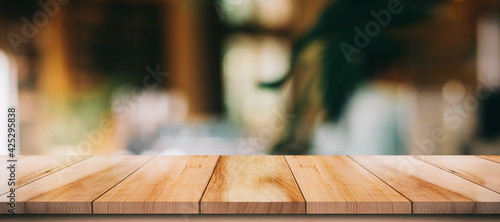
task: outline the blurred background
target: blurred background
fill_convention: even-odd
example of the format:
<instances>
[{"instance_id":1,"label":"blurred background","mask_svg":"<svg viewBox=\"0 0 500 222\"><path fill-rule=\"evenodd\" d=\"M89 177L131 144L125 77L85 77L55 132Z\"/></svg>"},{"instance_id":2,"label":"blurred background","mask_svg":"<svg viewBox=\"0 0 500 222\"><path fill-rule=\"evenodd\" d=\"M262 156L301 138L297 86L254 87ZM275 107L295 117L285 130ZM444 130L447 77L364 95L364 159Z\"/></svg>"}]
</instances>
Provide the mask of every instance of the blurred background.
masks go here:
<instances>
[{"instance_id":1,"label":"blurred background","mask_svg":"<svg viewBox=\"0 0 500 222\"><path fill-rule=\"evenodd\" d=\"M296 0L61 0L15 1L0 0L0 104L18 106L21 154L215 154L235 155L266 154L318 154L322 155L369 154L500 154L500 2L493 0L451 0L419 5L405 0L393 1Z\"/></svg>"}]
</instances>

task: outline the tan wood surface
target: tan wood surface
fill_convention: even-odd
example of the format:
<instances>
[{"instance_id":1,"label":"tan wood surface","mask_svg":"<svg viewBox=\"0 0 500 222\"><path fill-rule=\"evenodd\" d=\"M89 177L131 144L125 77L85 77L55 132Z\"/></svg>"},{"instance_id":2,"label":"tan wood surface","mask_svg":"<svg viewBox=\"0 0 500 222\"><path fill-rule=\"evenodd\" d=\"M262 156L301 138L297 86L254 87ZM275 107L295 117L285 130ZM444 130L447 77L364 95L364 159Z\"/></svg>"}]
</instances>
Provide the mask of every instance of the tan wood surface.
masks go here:
<instances>
[{"instance_id":1,"label":"tan wood surface","mask_svg":"<svg viewBox=\"0 0 500 222\"><path fill-rule=\"evenodd\" d=\"M201 202L201 214L305 214L305 202L285 160L284 156L221 156L220 159Z\"/></svg>"},{"instance_id":2,"label":"tan wood surface","mask_svg":"<svg viewBox=\"0 0 500 222\"><path fill-rule=\"evenodd\" d=\"M298 184L301 189L307 203L307 214L411 214L411 202L403 196L355 162L346 156L287 156L286 158L289 164L293 174Z\"/></svg>"},{"instance_id":3,"label":"tan wood surface","mask_svg":"<svg viewBox=\"0 0 500 222\"><path fill-rule=\"evenodd\" d=\"M461 214L490 213L500 213L500 194L434 166L412 157L408 156L352 156L352 158L396 190L413 202L413 214Z\"/></svg>"},{"instance_id":4,"label":"tan wood surface","mask_svg":"<svg viewBox=\"0 0 500 222\"><path fill-rule=\"evenodd\" d=\"M22 215L24 216L14 215L4 216L2 219L9 222L25 222L29 221L44 222L498 222L500 219L500 215L410 215L406 214L402 215L373 215L369 214L359 215L320 215L316 214L312 215L243 215L188 215L185 214L181 215Z\"/></svg>"},{"instance_id":5,"label":"tan wood surface","mask_svg":"<svg viewBox=\"0 0 500 222\"><path fill-rule=\"evenodd\" d=\"M92 214L92 201L96 199L155 156L93 156L82 161L26 185L18 189L16 195L16 213L30 214ZM0 211L3 213L7 212L7 205L4 203L0 203ZM0 196L0 201L5 202L7 194Z\"/></svg>"},{"instance_id":6,"label":"tan wood surface","mask_svg":"<svg viewBox=\"0 0 500 222\"><path fill-rule=\"evenodd\" d=\"M499 163L500 163L500 155L483 155L479 156L479 157L489 160Z\"/></svg>"},{"instance_id":7,"label":"tan wood surface","mask_svg":"<svg viewBox=\"0 0 500 222\"><path fill-rule=\"evenodd\" d=\"M91 156L64 155L66 156L52 156L48 159L47 156L29 156L25 158L19 158L17 162L17 180L16 187L20 187L45 176L49 175L84 159ZM4 194L8 191L9 187L7 183L0 183L0 194ZM4 163L5 166L10 163ZM4 169L3 165L0 169Z\"/></svg>"},{"instance_id":8,"label":"tan wood surface","mask_svg":"<svg viewBox=\"0 0 500 222\"><path fill-rule=\"evenodd\" d=\"M6 168L9 167L8 160L12 159L5 155L0 155L0 195L5 193L8 191L10 187L7 181L10 177L10 169ZM17 156L15 157L16 161L16 165L18 165L20 160L21 159L25 157L24 155L22 156ZM16 167L16 171L18 170Z\"/></svg>"},{"instance_id":9,"label":"tan wood surface","mask_svg":"<svg viewBox=\"0 0 500 222\"><path fill-rule=\"evenodd\" d=\"M8 159L11 159L8 156L4 155L0 155L0 164L2 164L6 163ZM25 155L19 155L14 158L18 160L23 158L27 156Z\"/></svg>"},{"instance_id":10,"label":"tan wood surface","mask_svg":"<svg viewBox=\"0 0 500 222\"><path fill-rule=\"evenodd\" d=\"M500 193L500 163L493 162L476 156L441 156L414 156L414 157L431 164L456 175L497 192Z\"/></svg>"},{"instance_id":11,"label":"tan wood surface","mask_svg":"<svg viewBox=\"0 0 500 222\"><path fill-rule=\"evenodd\" d=\"M300 156L204 156L26 156L18 160L18 180L24 184L16 189L16 213L27 214L148 214L152 213L173 214L287 214L354 214L374 213L401 214L409 213L420 214L467 214L471 213L500 214L499 169L498 156ZM0 214L6 214L8 209L6 194L0 195ZM7 179L8 173L5 167L0 175L2 180ZM0 156L0 166L2 160L7 160L6 156Z\"/></svg>"},{"instance_id":12,"label":"tan wood surface","mask_svg":"<svg viewBox=\"0 0 500 222\"><path fill-rule=\"evenodd\" d=\"M199 214L199 202L217 163L218 156L158 156L105 194L96 200L93 204L94 214Z\"/></svg>"}]
</instances>

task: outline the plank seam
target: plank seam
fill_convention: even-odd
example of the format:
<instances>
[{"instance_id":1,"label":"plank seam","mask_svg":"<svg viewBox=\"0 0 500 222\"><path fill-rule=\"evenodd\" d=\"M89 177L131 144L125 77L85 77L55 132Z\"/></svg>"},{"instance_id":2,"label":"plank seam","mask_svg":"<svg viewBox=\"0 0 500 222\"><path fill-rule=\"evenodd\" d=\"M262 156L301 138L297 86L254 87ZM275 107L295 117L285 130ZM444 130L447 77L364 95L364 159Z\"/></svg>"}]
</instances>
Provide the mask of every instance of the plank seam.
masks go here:
<instances>
[{"instance_id":1,"label":"plank seam","mask_svg":"<svg viewBox=\"0 0 500 222\"><path fill-rule=\"evenodd\" d=\"M140 169L145 165L157 157L157 155L147 161L143 164L138 167L138 168L134 170L129 174L105 191L96 198L95 199L91 201L91 214L94 214L94 202L102 196L108 192L119 184L133 174Z\"/></svg>"},{"instance_id":2,"label":"plank seam","mask_svg":"<svg viewBox=\"0 0 500 222\"><path fill-rule=\"evenodd\" d=\"M304 202L304 207L305 211L304 214L308 214L307 211L307 203L306 199L298 182L297 181L297 180L292 169L291 168L287 158L285 157L287 156L283 156L284 160L285 158L285 162L286 162L290 172L291 172L292 176L293 177L296 184L299 189L300 192L303 198Z\"/></svg>"},{"instance_id":3,"label":"plank seam","mask_svg":"<svg viewBox=\"0 0 500 222\"><path fill-rule=\"evenodd\" d=\"M87 159L88 159L94 155L89 155L85 157L74 162L68 162L71 163L66 166L63 166L63 167L55 171L48 174L35 179L15 188L16 189L18 189L32 183L37 181L41 179L51 175L62 170L67 168L73 165L83 161ZM0 195L3 195L9 192L7 191L8 192L0 193ZM35 155L29 155L32 156L37 156ZM29 156L25 156L22 158L27 157Z\"/></svg>"},{"instance_id":4,"label":"plank seam","mask_svg":"<svg viewBox=\"0 0 500 222\"><path fill-rule=\"evenodd\" d=\"M426 158L421 158L423 159L414 156L410 156L425 163L430 165L447 172L451 174L459 177L466 180L471 182L477 185L492 191L500 194L500 192L493 190L480 184L476 183L476 182L462 176L462 175L449 172L449 170L454 171L453 169L450 169L438 166L424 160Z\"/></svg>"},{"instance_id":5,"label":"plank seam","mask_svg":"<svg viewBox=\"0 0 500 222\"><path fill-rule=\"evenodd\" d=\"M484 157L484 155L473 155L482 159L484 159L495 163L500 164L500 162L498 162L494 160L489 159Z\"/></svg>"},{"instance_id":6,"label":"plank seam","mask_svg":"<svg viewBox=\"0 0 500 222\"><path fill-rule=\"evenodd\" d=\"M390 187L395 191L405 198L410 202L411 212L412 216L414 214L413 209L414 202L412 201L407 197L399 191L382 179L374 173L361 164L359 163L349 155L347 157L351 159L354 162L363 168L376 177L381 181Z\"/></svg>"},{"instance_id":7,"label":"plank seam","mask_svg":"<svg viewBox=\"0 0 500 222\"><path fill-rule=\"evenodd\" d=\"M209 179L201 196L199 202L199 213L201 216L201 203L203 198L210 183L215 172L215 170L218 165L221 158L221 155L219 155L216 163L213 168L212 172Z\"/></svg>"}]
</instances>

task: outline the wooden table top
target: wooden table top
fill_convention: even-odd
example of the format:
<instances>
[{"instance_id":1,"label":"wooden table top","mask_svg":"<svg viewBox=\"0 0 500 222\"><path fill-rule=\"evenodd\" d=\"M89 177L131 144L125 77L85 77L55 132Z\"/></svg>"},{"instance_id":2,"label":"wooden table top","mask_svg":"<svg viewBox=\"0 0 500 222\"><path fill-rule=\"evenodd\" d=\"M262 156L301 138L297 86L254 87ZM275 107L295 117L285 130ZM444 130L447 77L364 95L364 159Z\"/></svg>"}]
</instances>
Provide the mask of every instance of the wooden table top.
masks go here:
<instances>
[{"instance_id":1,"label":"wooden table top","mask_svg":"<svg viewBox=\"0 0 500 222\"><path fill-rule=\"evenodd\" d=\"M16 214L500 214L500 156L19 156L17 161ZM7 203L10 188L7 184L7 156L0 156L0 197L0 214L7 214L9 207Z\"/></svg>"}]
</instances>

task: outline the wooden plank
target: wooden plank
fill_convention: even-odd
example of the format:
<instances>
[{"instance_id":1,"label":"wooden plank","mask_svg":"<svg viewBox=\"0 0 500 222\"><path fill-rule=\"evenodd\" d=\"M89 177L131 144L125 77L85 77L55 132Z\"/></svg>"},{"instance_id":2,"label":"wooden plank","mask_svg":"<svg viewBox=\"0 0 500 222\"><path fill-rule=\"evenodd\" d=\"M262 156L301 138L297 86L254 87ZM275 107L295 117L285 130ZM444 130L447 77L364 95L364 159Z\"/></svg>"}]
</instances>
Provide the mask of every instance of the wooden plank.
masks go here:
<instances>
[{"instance_id":1,"label":"wooden plank","mask_svg":"<svg viewBox=\"0 0 500 222\"><path fill-rule=\"evenodd\" d=\"M355 215L306 215L308 214L300 215L295 214L293 215L220 215L161 215L102 215L21 215L5 215L1 219L7 222L499 222L499 215L411 215L407 214L399 215L373 215L369 214Z\"/></svg>"},{"instance_id":2,"label":"wooden plank","mask_svg":"<svg viewBox=\"0 0 500 222\"><path fill-rule=\"evenodd\" d=\"M221 156L217 166L203 197L201 201L201 214L305 214L305 204L304 200L288 166L283 156Z\"/></svg>"},{"instance_id":3,"label":"wooden plank","mask_svg":"<svg viewBox=\"0 0 500 222\"><path fill-rule=\"evenodd\" d=\"M4 164L7 163L7 160L10 159L7 155L0 155L0 164ZM18 160L21 159L28 156L24 155L19 155L14 158Z\"/></svg>"},{"instance_id":4,"label":"wooden plank","mask_svg":"<svg viewBox=\"0 0 500 222\"><path fill-rule=\"evenodd\" d=\"M26 185L16 190L16 213L27 214L88 214L92 213L91 202L111 188L155 156L93 156L82 161ZM7 212L8 205L4 203L0 203L0 213ZM0 201L5 202L8 194L0 195Z\"/></svg>"},{"instance_id":5,"label":"wooden plank","mask_svg":"<svg viewBox=\"0 0 500 222\"><path fill-rule=\"evenodd\" d=\"M493 162L479 157L473 156L430 156L424 155L426 156L413 156L416 158L435 166L461 177L497 192L500 193L500 163Z\"/></svg>"},{"instance_id":6,"label":"wooden plank","mask_svg":"<svg viewBox=\"0 0 500 222\"><path fill-rule=\"evenodd\" d=\"M77 162L90 157L90 156L67 155L65 156L29 156L25 158L18 159L16 172L17 174L17 181L16 186L17 188L25 185L33 181L58 171ZM8 183L0 183L0 194L6 193L9 189ZM9 163L2 164L1 169L5 169L4 164L6 167Z\"/></svg>"},{"instance_id":7,"label":"wooden plank","mask_svg":"<svg viewBox=\"0 0 500 222\"><path fill-rule=\"evenodd\" d=\"M94 214L199 214L199 203L211 176L217 163L219 156L159 156L149 162L139 170L99 198L93 204Z\"/></svg>"},{"instance_id":8,"label":"wooden plank","mask_svg":"<svg viewBox=\"0 0 500 222\"><path fill-rule=\"evenodd\" d=\"M413 214L474 214L481 213L485 214L494 213L500 213L500 194L443 170L412 157L408 156L352 156L352 158L377 176L410 200L413 204Z\"/></svg>"},{"instance_id":9,"label":"wooden plank","mask_svg":"<svg viewBox=\"0 0 500 222\"><path fill-rule=\"evenodd\" d=\"M9 166L8 161L10 159L9 157L5 155L1 155L0 158L0 195L4 194L8 192L10 188L8 181L10 178L10 171L7 167ZM16 156L16 174L19 174L18 169L19 160L27 156L21 155L23 156ZM18 176L16 176L17 180Z\"/></svg>"},{"instance_id":10,"label":"wooden plank","mask_svg":"<svg viewBox=\"0 0 500 222\"><path fill-rule=\"evenodd\" d=\"M355 162L346 156L287 156L286 159L304 197L306 201L308 214L411 214L411 202L403 196Z\"/></svg>"},{"instance_id":11,"label":"wooden plank","mask_svg":"<svg viewBox=\"0 0 500 222\"><path fill-rule=\"evenodd\" d=\"M480 155L479 157L492 161L499 163L500 163L500 155Z\"/></svg>"}]
</instances>

